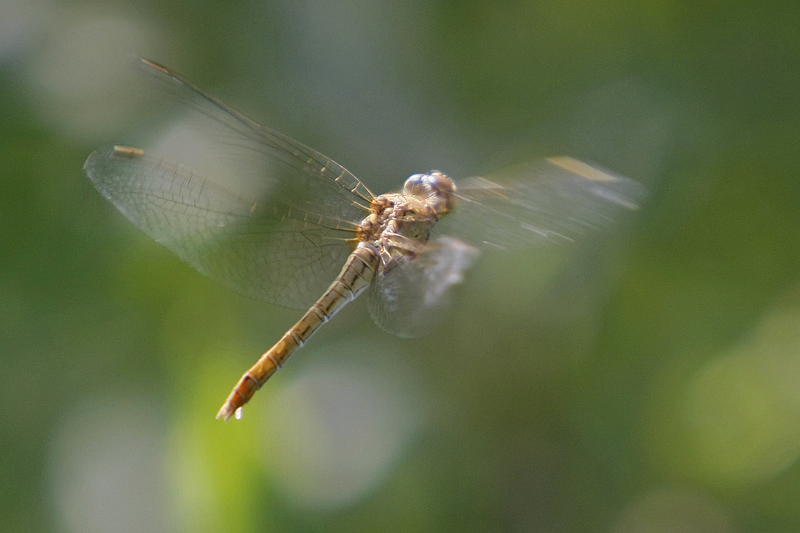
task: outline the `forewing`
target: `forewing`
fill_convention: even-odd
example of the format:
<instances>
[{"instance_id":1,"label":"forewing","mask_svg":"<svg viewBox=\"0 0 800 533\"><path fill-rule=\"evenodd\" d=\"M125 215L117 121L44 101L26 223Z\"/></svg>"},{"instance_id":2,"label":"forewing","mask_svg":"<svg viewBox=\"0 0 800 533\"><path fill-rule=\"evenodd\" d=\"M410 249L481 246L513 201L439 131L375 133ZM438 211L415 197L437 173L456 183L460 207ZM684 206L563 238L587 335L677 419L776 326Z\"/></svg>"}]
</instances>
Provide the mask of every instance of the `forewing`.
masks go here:
<instances>
[{"instance_id":1,"label":"forewing","mask_svg":"<svg viewBox=\"0 0 800 533\"><path fill-rule=\"evenodd\" d=\"M365 216L372 195L354 176L332 160L294 140L252 122L163 67L140 59L135 62L160 89L154 93L163 105L167 126L159 135L139 147L113 146L99 149L88 157L84 168L97 189L132 222L201 273L242 294L290 307L305 308L316 299L337 275L352 248L355 223Z\"/></svg>"},{"instance_id":2,"label":"forewing","mask_svg":"<svg viewBox=\"0 0 800 533\"><path fill-rule=\"evenodd\" d=\"M443 236L429 242L421 253L411 260L401 262L385 272L379 270L371 284L369 307L372 318L384 331L404 338L416 338L426 335L438 326L445 317L452 295L452 287L462 281L464 274L480 254L477 249L456 239Z\"/></svg>"},{"instance_id":3,"label":"forewing","mask_svg":"<svg viewBox=\"0 0 800 533\"><path fill-rule=\"evenodd\" d=\"M188 166L204 175L213 175L215 179L240 188L253 189L264 194L279 188L284 201L304 209L310 203L326 212L321 214L357 221L361 218L362 208L368 208L373 195L355 176L333 160L287 136L258 124L229 107L170 70L147 60L135 59L133 63L137 70L150 80L165 108L171 126L149 151L167 160Z\"/></svg>"},{"instance_id":4,"label":"forewing","mask_svg":"<svg viewBox=\"0 0 800 533\"><path fill-rule=\"evenodd\" d=\"M487 248L510 249L545 245L572 240L594 229L604 226L625 212L637 209L645 194L643 186L631 180L610 174L571 158L559 157L544 160L485 177L474 177L457 182L456 201L452 213L437 224L437 230L460 238L476 246Z\"/></svg>"}]
</instances>

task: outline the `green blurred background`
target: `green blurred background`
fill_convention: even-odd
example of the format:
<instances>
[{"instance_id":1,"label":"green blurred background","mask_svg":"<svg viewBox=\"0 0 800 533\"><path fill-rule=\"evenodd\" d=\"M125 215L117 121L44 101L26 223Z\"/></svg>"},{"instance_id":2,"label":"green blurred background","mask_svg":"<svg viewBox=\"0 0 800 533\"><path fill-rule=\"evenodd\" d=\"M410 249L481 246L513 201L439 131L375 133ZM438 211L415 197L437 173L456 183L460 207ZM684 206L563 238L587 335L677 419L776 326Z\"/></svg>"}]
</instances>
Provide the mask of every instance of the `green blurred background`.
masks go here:
<instances>
[{"instance_id":1,"label":"green blurred background","mask_svg":"<svg viewBox=\"0 0 800 533\"><path fill-rule=\"evenodd\" d=\"M12 532L208 531L512 531L695 532L800 531L800 148L800 4L789 2L358 2L221 2L0 0L0 530ZM377 193L396 188L411 173L437 168L458 179L547 155L570 154L645 183L651 196L642 210L609 230L565 249L485 255L471 273L451 316L436 334L416 342L389 337L372 324L361 300L337 315L248 405L243 420L222 424L213 415L241 373L298 318L299 313L238 297L208 281L135 229L93 189L81 166L94 147L123 139L139 118L119 74L129 53L167 64L247 115L314 147L344 165Z\"/></svg>"}]
</instances>

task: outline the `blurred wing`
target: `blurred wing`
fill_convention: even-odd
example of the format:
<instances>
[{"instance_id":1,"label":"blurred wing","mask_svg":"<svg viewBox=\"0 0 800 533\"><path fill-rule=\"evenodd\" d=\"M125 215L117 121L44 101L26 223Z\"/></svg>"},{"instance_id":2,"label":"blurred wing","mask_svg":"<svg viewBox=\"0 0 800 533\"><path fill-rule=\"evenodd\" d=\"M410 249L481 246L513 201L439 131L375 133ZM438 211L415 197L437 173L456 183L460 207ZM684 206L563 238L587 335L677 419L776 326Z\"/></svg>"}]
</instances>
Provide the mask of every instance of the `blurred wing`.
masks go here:
<instances>
[{"instance_id":1,"label":"blurred wing","mask_svg":"<svg viewBox=\"0 0 800 533\"><path fill-rule=\"evenodd\" d=\"M457 183L456 202L452 213L437 224L436 228L480 247L506 249L546 245L571 240L612 221L624 212L637 209L645 194L643 186L631 180L604 172L574 159L559 157L544 160L490 176L469 178Z\"/></svg>"},{"instance_id":2,"label":"blurred wing","mask_svg":"<svg viewBox=\"0 0 800 533\"><path fill-rule=\"evenodd\" d=\"M440 237L429 242L424 251L412 260L398 264L386 272L379 271L370 288L369 310L374 321L386 332L405 338L415 338L423 336L435 329L445 317L450 301L452 286L461 282L465 272L480 255L477 249L453 238Z\"/></svg>"},{"instance_id":3,"label":"blurred wing","mask_svg":"<svg viewBox=\"0 0 800 533\"><path fill-rule=\"evenodd\" d=\"M97 189L133 223L181 257L185 262L205 275L242 294L290 307L307 308L327 287L340 270L353 246L346 240L354 237L355 223L366 216L373 194L354 176L332 160L294 140L252 122L167 69L145 60L135 62L161 89L159 104L178 103L165 109L168 126L159 135L142 144L146 149L118 146L101 148L87 158L85 170Z\"/></svg>"}]
</instances>

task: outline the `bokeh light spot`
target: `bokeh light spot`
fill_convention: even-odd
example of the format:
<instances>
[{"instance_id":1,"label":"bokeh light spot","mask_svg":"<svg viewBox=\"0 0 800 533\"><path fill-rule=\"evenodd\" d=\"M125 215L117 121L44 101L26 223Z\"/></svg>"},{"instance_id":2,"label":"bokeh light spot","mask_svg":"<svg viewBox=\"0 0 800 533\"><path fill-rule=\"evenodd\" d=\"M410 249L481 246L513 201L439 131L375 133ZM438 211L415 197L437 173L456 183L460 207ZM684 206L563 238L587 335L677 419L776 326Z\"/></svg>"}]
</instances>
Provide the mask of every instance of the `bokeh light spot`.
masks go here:
<instances>
[{"instance_id":1,"label":"bokeh light spot","mask_svg":"<svg viewBox=\"0 0 800 533\"><path fill-rule=\"evenodd\" d=\"M62 12L59 23L38 46L27 63L24 79L27 86L25 92L31 99L31 106L44 124L58 133L75 137L86 142L108 142L107 136L116 134L122 122L129 125L139 103L136 94L130 90L132 76L128 58L132 55L150 55L167 47L166 40L154 25L131 17L124 13L100 14L95 11L85 12L79 8Z\"/></svg>"},{"instance_id":2,"label":"bokeh light spot","mask_svg":"<svg viewBox=\"0 0 800 533\"><path fill-rule=\"evenodd\" d=\"M663 487L642 495L627 507L613 529L613 533L727 533L733 531L730 520L723 508L706 495L681 487Z\"/></svg>"},{"instance_id":3,"label":"bokeh light spot","mask_svg":"<svg viewBox=\"0 0 800 533\"><path fill-rule=\"evenodd\" d=\"M419 412L409 394L402 371L382 361L380 356L365 358L332 357L332 353L344 349L340 346L326 348L326 360L319 359L295 375L292 382L275 391L270 401L270 410L265 412L263 459L265 466L292 501L300 507L315 509L332 509L344 507L362 499L384 479L405 448L419 423Z\"/></svg>"},{"instance_id":4,"label":"bokeh light spot","mask_svg":"<svg viewBox=\"0 0 800 533\"><path fill-rule=\"evenodd\" d=\"M769 315L752 336L730 351L711 360L697 373L686 392L683 407L683 419L687 433L690 467L710 482L725 485L740 485L763 481L774 477L795 461L800 454L800 405L795 390L786 383L797 383L800 377L800 315L783 310Z\"/></svg>"},{"instance_id":5,"label":"bokeh light spot","mask_svg":"<svg viewBox=\"0 0 800 533\"><path fill-rule=\"evenodd\" d=\"M59 530L80 533L106 533L110 531L126 533L160 532L169 530L169 514L166 504L166 478L164 472L165 426L157 414L157 406L144 394L114 394L99 396L89 403L77 406L61 418L54 435L50 452L48 474L51 480L53 502Z\"/></svg>"}]
</instances>

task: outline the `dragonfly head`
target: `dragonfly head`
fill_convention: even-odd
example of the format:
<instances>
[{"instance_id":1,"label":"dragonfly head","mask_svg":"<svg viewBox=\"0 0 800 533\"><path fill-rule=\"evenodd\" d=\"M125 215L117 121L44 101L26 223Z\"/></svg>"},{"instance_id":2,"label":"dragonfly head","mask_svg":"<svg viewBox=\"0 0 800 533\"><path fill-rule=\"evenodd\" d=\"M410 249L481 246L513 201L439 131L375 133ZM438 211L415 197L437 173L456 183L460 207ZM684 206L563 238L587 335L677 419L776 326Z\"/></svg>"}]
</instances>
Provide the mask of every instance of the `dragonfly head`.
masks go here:
<instances>
[{"instance_id":1,"label":"dragonfly head","mask_svg":"<svg viewBox=\"0 0 800 533\"><path fill-rule=\"evenodd\" d=\"M446 214L451 209L456 188L452 180L442 173L438 171L433 171L429 174L416 174L412 175L406 180L403 190L404 194L413 196L426 201L432 205L436 211L442 215Z\"/></svg>"}]
</instances>

